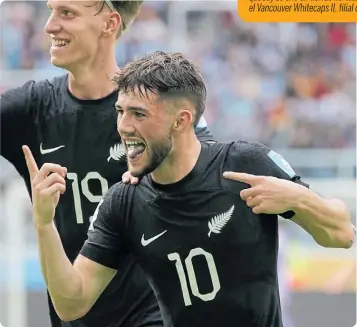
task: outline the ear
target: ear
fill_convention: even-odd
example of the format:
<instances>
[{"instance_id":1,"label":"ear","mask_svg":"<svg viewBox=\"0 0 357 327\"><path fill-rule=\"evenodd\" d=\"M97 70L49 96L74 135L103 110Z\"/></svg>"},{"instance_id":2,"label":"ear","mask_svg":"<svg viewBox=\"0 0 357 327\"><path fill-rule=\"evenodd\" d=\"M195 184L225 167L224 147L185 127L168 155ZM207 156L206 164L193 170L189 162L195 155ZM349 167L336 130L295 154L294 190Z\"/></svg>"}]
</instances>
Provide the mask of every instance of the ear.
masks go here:
<instances>
[{"instance_id":1,"label":"ear","mask_svg":"<svg viewBox=\"0 0 357 327\"><path fill-rule=\"evenodd\" d=\"M176 118L174 122L174 126L173 127L175 131L183 131L191 127L191 126L193 122L193 117L192 113L188 110L179 110L176 114Z\"/></svg>"},{"instance_id":2,"label":"ear","mask_svg":"<svg viewBox=\"0 0 357 327\"><path fill-rule=\"evenodd\" d=\"M117 35L121 25L121 21L122 22L120 14L117 12L110 12L105 23L105 26L104 33L108 35L112 35L115 34L115 36Z\"/></svg>"}]
</instances>

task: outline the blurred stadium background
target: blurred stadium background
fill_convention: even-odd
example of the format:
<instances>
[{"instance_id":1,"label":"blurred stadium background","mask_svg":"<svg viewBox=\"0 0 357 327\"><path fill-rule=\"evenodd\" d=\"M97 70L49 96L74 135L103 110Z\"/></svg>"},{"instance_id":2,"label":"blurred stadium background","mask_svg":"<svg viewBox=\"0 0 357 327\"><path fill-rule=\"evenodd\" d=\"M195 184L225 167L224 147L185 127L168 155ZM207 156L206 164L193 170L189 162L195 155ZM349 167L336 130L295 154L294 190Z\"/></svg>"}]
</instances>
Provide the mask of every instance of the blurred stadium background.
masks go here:
<instances>
[{"instance_id":1,"label":"blurred stadium background","mask_svg":"<svg viewBox=\"0 0 357 327\"><path fill-rule=\"evenodd\" d=\"M282 154L316 191L323 195L342 197L349 205L355 223L356 216L356 24L248 24L241 21L236 14L236 3L231 1L167 2L146 2L137 21L118 43L117 60L121 66L137 55L156 50L171 50L184 52L202 67L208 87L208 98L205 116L212 132L220 140L244 139L261 141ZM285 323L285 327L350 327L356 323L356 275L354 250L328 250L315 245L311 238L292 223L281 220L280 280ZM0 321L6 327L49 327L44 285L40 271L28 197L21 179L8 163L1 158L0 201ZM1 22L0 57L1 67L0 93L19 85L30 79L50 78L64 72L50 65L48 51L50 42L42 30L48 16L44 1L8 2L1 4L0 16Z\"/></svg>"}]
</instances>

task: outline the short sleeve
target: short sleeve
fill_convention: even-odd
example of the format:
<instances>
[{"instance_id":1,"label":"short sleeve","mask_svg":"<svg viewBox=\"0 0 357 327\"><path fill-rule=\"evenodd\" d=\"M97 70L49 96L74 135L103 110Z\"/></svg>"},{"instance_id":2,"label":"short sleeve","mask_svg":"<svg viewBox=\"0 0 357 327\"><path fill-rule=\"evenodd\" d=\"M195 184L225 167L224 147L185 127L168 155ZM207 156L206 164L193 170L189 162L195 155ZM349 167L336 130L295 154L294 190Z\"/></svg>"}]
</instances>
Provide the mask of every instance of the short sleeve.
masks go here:
<instances>
[{"instance_id":1,"label":"short sleeve","mask_svg":"<svg viewBox=\"0 0 357 327\"><path fill-rule=\"evenodd\" d=\"M126 244L124 236L123 221L123 215L125 215L125 198L123 190L125 186L121 183L113 185L99 203L96 209L88 231L88 237L83 246L80 252L82 255L102 265L115 269L117 269L120 260L127 255Z\"/></svg>"},{"instance_id":2,"label":"short sleeve","mask_svg":"<svg viewBox=\"0 0 357 327\"><path fill-rule=\"evenodd\" d=\"M278 153L266 146L258 142L252 142L241 141L232 143L227 160L225 170L237 171L241 171L255 175L267 176L271 176L282 179L289 180L309 188L308 184L302 181L301 177L297 174L287 161ZM288 211L289 212L279 214L283 217L289 219L294 216L294 212Z\"/></svg>"},{"instance_id":3,"label":"short sleeve","mask_svg":"<svg viewBox=\"0 0 357 327\"><path fill-rule=\"evenodd\" d=\"M203 142L214 142L216 141L211 133L208 128L207 123L204 117L202 116L199 121L196 127L195 132L196 135L199 140Z\"/></svg>"},{"instance_id":4,"label":"short sleeve","mask_svg":"<svg viewBox=\"0 0 357 327\"><path fill-rule=\"evenodd\" d=\"M37 100L36 83L33 81L29 81L20 87L11 89L3 93L0 98L1 122L1 155L15 166L22 176L27 170L26 168L21 146L25 144L31 147L36 141L36 130L32 112L32 108Z\"/></svg>"}]
</instances>

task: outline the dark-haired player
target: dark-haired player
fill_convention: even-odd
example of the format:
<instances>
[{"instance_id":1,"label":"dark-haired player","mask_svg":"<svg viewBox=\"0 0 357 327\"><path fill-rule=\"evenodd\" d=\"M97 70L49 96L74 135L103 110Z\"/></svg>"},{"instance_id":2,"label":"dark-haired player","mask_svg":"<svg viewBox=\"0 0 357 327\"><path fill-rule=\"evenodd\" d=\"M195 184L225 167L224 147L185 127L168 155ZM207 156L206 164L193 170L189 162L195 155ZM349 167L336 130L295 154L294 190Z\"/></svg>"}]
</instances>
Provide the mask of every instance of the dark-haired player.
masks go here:
<instances>
[{"instance_id":1,"label":"dark-haired player","mask_svg":"<svg viewBox=\"0 0 357 327\"><path fill-rule=\"evenodd\" d=\"M324 199L307 188L285 160L276 153L260 143L237 141L226 144L218 143L210 145L198 141L193 130L204 110L205 85L197 68L182 55L158 52L133 61L125 66L116 79L119 91L116 107L118 114L118 129L127 151L129 170L133 176L143 176L139 185L135 186L118 183L109 190L98 206L89 230L89 237L73 265L66 257L53 219L60 194L66 194L66 167L46 163L39 171L28 147L23 147L32 182L35 225L40 249L43 253L41 264L47 275L47 285L58 314L63 317L81 314L89 310L114 276L121 273L116 267L133 254L142 266L158 298L165 325L169 327L282 327L277 276L278 229L277 214L293 220L313 236L317 243L327 247L350 248L353 237L348 211L344 203L336 199ZM125 300L125 294L118 291L115 296L118 302Z\"/></svg>"},{"instance_id":2,"label":"dark-haired player","mask_svg":"<svg viewBox=\"0 0 357 327\"><path fill-rule=\"evenodd\" d=\"M55 221L66 254L71 262L76 258L86 238L90 220L99 202L110 186L119 181L127 168L125 150L124 146L116 130L116 114L114 106L118 96L112 78L119 69L116 63L114 50L116 41L130 25L139 12L142 1L64 1L50 0L47 4L51 13L46 26L46 32L52 37L51 60L54 65L68 70L68 74L53 79L38 82L30 81L21 87L10 90L1 96L1 155L13 164L26 181L27 189L31 189L29 177L21 149L21 144L28 144L32 149L36 162L40 165L46 162L52 162L68 167L67 190L57 209ZM128 258L117 266L119 273L86 316L78 320L83 314L65 317L66 320L76 320L62 326L80 327L137 327L162 326L162 320L156 299L140 268L132 258ZM62 325L50 301L50 316L53 327ZM197 129L200 140L211 140L205 127L202 123ZM116 298L118 293L123 294L121 299ZM47 272L43 271L45 279Z\"/></svg>"}]
</instances>

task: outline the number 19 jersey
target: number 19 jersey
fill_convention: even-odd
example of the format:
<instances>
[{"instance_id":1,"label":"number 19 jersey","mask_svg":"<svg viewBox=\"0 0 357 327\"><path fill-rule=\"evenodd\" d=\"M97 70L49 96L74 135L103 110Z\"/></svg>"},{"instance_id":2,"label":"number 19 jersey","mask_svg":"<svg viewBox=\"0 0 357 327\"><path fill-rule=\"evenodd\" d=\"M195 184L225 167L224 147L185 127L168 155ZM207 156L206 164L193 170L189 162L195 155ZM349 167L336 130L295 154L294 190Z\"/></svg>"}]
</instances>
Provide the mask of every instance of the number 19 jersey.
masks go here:
<instances>
[{"instance_id":1,"label":"number 19 jersey","mask_svg":"<svg viewBox=\"0 0 357 327\"><path fill-rule=\"evenodd\" d=\"M67 74L53 79L37 82L29 81L21 87L6 91L1 97L1 155L10 161L24 178L28 189L31 189L30 182L21 146L28 145L31 149L39 167L46 162L55 163L67 167L67 188L56 210L55 222L66 253L71 261L76 258L87 236L87 232L96 207L104 195L112 185L121 180L121 176L127 169L125 150L118 133L116 124L117 118L114 105L118 94L114 92L103 98L96 100L81 100L74 97L68 90ZM78 320L61 324L50 302L50 314L53 327L63 326L78 327L131 327L162 326L162 320L156 299L140 268L133 257L128 257L126 261L122 261L116 269L120 271L87 315ZM201 130L202 139L210 139L205 130ZM121 301L117 300L116 291L122 294Z\"/></svg>"}]
</instances>

